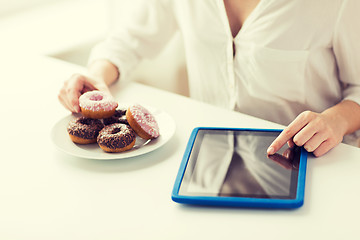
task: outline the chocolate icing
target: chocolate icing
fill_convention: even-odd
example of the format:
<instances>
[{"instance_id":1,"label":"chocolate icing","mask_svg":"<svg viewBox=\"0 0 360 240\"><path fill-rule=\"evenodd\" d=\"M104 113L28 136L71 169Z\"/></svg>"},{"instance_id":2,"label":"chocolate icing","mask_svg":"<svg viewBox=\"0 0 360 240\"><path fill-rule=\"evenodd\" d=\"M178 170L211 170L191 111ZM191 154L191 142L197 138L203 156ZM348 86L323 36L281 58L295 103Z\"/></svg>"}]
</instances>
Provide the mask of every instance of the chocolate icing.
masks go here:
<instances>
[{"instance_id":1,"label":"chocolate icing","mask_svg":"<svg viewBox=\"0 0 360 240\"><path fill-rule=\"evenodd\" d=\"M127 125L125 124L117 123L113 123L115 124L108 125L103 128L100 132L97 138L98 145L102 145L112 149L124 148L134 141L136 137L134 130Z\"/></svg>"},{"instance_id":2,"label":"chocolate icing","mask_svg":"<svg viewBox=\"0 0 360 240\"><path fill-rule=\"evenodd\" d=\"M67 128L68 133L77 137L85 139L93 139L97 138L98 135L101 130L104 126L102 122L100 120L96 119L92 119L84 117L81 117L71 120Z\"/></svg>"},{"instance_id":3,"label":"chocolate icing","mask_svg":"<svg viewBox=\"0 0 360 240\"><path fill-rule=\"evenodd\" d=\"M129 125L129 124L126 118L126 109L117 109L114 114L114 115L108 118L103 119L103 121L105 125L109 125L115 123L121 123Z\"/></svg>"}]
</instances>

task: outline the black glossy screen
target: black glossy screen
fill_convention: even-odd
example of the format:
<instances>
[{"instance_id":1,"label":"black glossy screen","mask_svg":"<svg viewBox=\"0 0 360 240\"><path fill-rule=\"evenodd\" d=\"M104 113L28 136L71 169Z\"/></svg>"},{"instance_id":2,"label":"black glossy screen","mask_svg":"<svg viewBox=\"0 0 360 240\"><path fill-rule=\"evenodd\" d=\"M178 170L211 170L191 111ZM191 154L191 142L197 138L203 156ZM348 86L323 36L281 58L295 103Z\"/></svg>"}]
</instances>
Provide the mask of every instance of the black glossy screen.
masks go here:
<instances>
[{"instance_id":1,"label":"black glossy screen","mask_svg":"<svg viewBox=\"0 0 360 240\"><path fill-rule=\"evenodd\" d=\"M273 140L279 135L278 131L271 131L267 132L259 131L216 130L200 129L196 137L186 168L179 191L179 195L198 196L219 196L242 197L269 198L292 199L296 198L296 193L300 152L300 148L289 148L285 146L277 153L271 156L267 155L266 150Z\"/></svg>"}]
</instances>

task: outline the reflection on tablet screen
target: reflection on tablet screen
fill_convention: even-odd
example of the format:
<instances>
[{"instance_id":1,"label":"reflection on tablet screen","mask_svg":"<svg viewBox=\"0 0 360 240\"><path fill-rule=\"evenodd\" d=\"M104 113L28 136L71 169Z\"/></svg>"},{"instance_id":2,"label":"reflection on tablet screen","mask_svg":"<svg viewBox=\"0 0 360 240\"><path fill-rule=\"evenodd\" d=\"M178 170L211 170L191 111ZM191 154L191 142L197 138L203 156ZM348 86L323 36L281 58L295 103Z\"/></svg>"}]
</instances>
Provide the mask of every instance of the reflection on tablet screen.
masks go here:
<instances>
[{"instance_id":1,"label":"reflection on tablet screen","mask_svg":"<svg viewBox=\"0 0 360 240\"><path fill-rule=\"evenodd\" d=\"M276 137L278 136L279 132L269 132L237 131L235 130L223 131L207 129L200 129L196 138L194 144L178 194L190 196L219 196L242 197L293 199L296 197L298 170L300 158L300 148L289 148L285 146L276 154L268 156L266 152L267 148Z\"/></svg>"}]
</instances>

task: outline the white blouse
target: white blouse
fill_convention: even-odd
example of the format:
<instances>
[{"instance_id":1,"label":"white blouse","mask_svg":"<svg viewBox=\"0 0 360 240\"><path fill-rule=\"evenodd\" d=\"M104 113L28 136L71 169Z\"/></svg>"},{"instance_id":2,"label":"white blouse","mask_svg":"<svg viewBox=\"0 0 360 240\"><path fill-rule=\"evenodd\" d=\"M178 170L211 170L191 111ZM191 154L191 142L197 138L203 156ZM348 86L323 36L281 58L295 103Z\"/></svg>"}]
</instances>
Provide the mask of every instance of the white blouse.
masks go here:
<instances>
[{"instance_id":1,"label":"white blouse","mask_svg":"<svg viewBox=\"0 0 360 240\"><path fill-rule=\"evenodd\" d=\"M178 29L183 37L189 81L190 96L199 100L282 124L287 125L300 113L305 110L320 112L336 104L344 98L360 103L360 30L357 26L360 10L360 0L262 0L246 20L236 37L232 36L223 0L148 0L136 13L132 22L95 47L89 61L101 58L113 62L119 69L122 79L127 76L141 59L151 57L157 54ZM236 51L233 55L233 42Z\"/></svg>"}]
</instances>

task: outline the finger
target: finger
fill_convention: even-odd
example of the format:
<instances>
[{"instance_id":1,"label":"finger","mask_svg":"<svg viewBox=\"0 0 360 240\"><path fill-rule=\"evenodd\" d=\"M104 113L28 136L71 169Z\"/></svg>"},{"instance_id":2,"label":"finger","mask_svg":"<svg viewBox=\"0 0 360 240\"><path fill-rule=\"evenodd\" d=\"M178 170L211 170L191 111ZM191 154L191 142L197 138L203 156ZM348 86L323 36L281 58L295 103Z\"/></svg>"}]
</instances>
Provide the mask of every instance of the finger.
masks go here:
<instances>
[{"instance_id":1,"label":"finger","mask_svg":"<svg viewBox=\"0 0 360 240\"><path fill-rule=\"evenodd\" d=\"M82 93L84 93L90 91L97 90L101 90L97 88L93 85L93 84L87 81L84 81L83 84L83 89Z\"/></svg>"},{"instance_id":2,"label":"finger","mask_svg":"<svg viewBox=\"0 0 360 240\"><path fill-rule=\"evenodd\" d=\"M308 124L308 119L304 118L299 115L293 122L289 124L289 126L284 129L280 134L270 145L267 151L268 154L273 154L275 153L284 145L298 132L305 126Z\"/></svg>"},{"instance_id":3,"label":"finger","mask_svg":"<svg viewBox=\"0 0 360 240\"><path fill-rule=\"evenodd\" d=\"M66 108L70 110L70 106L68 106L67 101L65 101L62 94L61 95L61 90L60 93L58 95L58 99L62 105Z\"/></svg>"},{"instance_id":4,"label":"finger","mask_svg":"<svg viewBox=\"0 0 360 240\"><path fill-rule=\"evenodd\" d=\"M294 135L293 139L292 139L295 145L300 146L302 146L312 138L317 132L317 126L312 121L305 126L298 132Z\"/></svg>"},{"instance_id":5,"label":"finger","mask_svg":"<svg viewBox=\"0 0 360 240\"><path fill-rule=\"evenodd\" d=\"M58 98L61 104L66 108L72 112L74 112L74 108L73 107L69 102L67 97L65 88L62 88L59 93Z\"/></svg>"},{"instance_id":6,"label":"finger","mask_svg":"<svg viewBox=\"0 0 360 240\"><path fill-rule=\"evenodd\" d=\"M326 153L336 145L331 144L331 142L327 140L323 142L313 151L313 154L317 157L319 157L325 154Z\"/></svg>"},{"instance_id":7,"label":"finger","mask_svg":"<svg viewBox=\"0 0 360 240\"><path fill-rule=\"evenodd\" d=\"M82 75L78 74L74 74L68 81L66 85L66 89L68 92L69 94L70 90L73 90L79 92L81 92L86 85L86 77Z\"/></svg>"},{"instance_id":8,"label":"finger","mask_svg":"<svg viewBox=\"0 0 360 240\"><path fill-rule=\"evenodd\" d=\"M316 133L315 135L304 144L304 148L309 152L312 152L316 150L326 139L323 134L319 133Z\"/></svg>"},{"instance_id":9,"label":"finger","mask_svg":"<svg viewBox=\"0 0 360 240\"><path fill-rule=\"evenodd\" d=\"M70 89L68 96L68 100L69 104L71 107L73 112L79 113L80 112L79 99L80 95L81 97L81 92L78 91L74 89Z\"/></svg>"},{"instance_id":10,"label":"finger","mask_svg":"<svg viewBox=\"0 0 360 240\"><path fill-rule=\"evenodd\" d=\"M295 144L292 139L290 139L287 141L287 145L288 143L289 148L293 148L295 145Z\"/></svg>"},{"instance_id":11,"label":"finger","mask_svg":"<svg viewBox=\"0 0 360 240\"><path fill-rule=\"evenodd\" d=\"M64 100L59 101L66 107L64 108L66 108L72 112L76 113L80 112L80 107L79 109L78 104L75 103L77 102L72 102L72 100L67 98L67 96L65 96ZM62 98L61 95L60 98Z\"/></svg>"},{"instance_id":12,"label":"finger","mask_svg":"<svg viewBox=\"0 0 360 240\"><path fill-rule=\"evenodd\" d=\"M66 92L66 96L68 103L69 106L71 107L72 111L77 113L80 112L79 99L79 98L84 91L85 86L88 87L92 86L88 84L87 85L87 81L86 77L78 74L74 74L70 79L67 85Z\"/></svg>"},{"instance_id":13,"label":"finger","mask_svg":"<svg viewBox=\"0 0 360 240\"><path fill-rule=\"evenodd\" d=\"M85 86L82 90L81 93L82 94L83 94L90 91L96 90L97 89L89 88Z\"/></svg>"}]
</instances>

